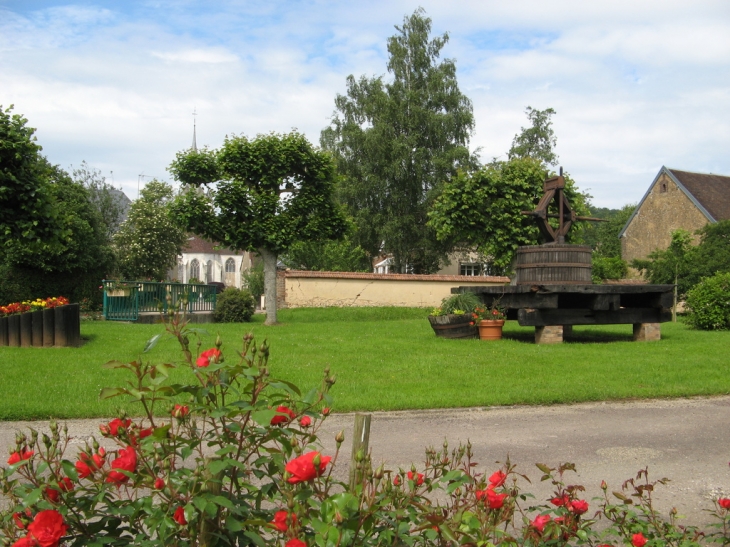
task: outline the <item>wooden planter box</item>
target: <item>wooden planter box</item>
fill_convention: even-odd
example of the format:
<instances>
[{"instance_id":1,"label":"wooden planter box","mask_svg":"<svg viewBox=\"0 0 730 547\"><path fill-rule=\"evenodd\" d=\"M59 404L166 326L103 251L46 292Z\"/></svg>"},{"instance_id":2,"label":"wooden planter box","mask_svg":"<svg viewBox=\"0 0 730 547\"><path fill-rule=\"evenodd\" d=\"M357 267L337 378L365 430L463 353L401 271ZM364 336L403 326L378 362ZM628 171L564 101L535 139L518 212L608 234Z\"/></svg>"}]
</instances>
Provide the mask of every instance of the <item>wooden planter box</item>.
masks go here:
<instances>
[{"instance_id":1,"label":"wooden planter box","mask_svg":"<svg viewBox=\"0 0 730 547\"><path fill-rule=\"evenodd\" d=\"M76 347L80 345L80 304L69 304L69 305L0 318L0 346L27 347Z\"/></svg>"},{"instance_id":2,"label":"wooden planter box","mask_svg":"<svg viewBox=\"0 0 730 547\"><path fill-rule=\"evenodd\" d=\"M439 316L427 316L436 336L440 337L453 339L470 338L476 338L478 333L476 325L472 324L473 320L470 314L458 315L454 314Z\"/></svg>"}]
</instances>

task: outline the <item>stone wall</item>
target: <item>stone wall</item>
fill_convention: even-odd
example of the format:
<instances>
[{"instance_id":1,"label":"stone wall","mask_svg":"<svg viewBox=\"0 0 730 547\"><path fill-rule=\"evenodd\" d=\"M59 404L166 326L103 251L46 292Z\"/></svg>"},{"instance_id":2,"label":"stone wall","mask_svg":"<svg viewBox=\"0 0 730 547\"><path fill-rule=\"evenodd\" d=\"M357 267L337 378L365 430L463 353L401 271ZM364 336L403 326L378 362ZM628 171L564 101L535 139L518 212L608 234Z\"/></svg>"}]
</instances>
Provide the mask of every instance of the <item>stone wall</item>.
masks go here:
<instances>
[{"instance_id":1,"label":"stone wall","mask_svg":"<svg viewBox=\"0 0 730 547\"><path fill-rule=\"evenodd\" d=\"M646 198L626 229L621 240L622 258L630 263L634 259L646 258L652 251L659 249L667 249L670 243L672 230L683 229L693 233L707 224L708 220L680 188L663 172L657 179L651 188Z\"/></svg>"},{"instance_id":2,"label":"stone wall","mask_svg":"<svg viewBox=\"0 0 730 547\"><path fill-rule=\"evenodd\" d=\"M302 307L391 306L414 307L434 307L440 305L443 298L449 296L453 287L474 285L497 286L509 283L509 278L504 277L445 275L375 274L365 273L298 271L288 270L279 272L279 280L284 283L282 307Z\"/></svg>"}]
</instances>

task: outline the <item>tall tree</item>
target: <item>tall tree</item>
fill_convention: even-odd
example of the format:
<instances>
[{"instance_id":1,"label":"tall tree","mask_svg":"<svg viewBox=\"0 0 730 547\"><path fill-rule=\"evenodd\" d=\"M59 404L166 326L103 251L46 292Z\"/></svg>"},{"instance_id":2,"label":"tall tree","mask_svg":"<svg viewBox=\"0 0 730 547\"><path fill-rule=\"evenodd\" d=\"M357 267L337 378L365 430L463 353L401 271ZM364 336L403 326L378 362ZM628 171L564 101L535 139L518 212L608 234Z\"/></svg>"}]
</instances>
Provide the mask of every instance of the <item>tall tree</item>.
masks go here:
<instances>
[{"instance_id":1,"label":"tall tree","mask_svg":"<svg viewBox=\"0 0 730 547\"><path fill-rule=\"evenodd\" d=\"M80 167L72 170L71 174L75 182L83 185L89 192L91 203L98 211L104 224L107 237L111 241L114 234L120 227L126 212L128 200L122 193L107 182L101 171L82 161Z\"/></svg>"},{"instance_id":2,"label":"tall tree","mask_svg":"<svg viewBox=\"0 0 730 547\"><path fill-rule=\"evenodd\" d=\"M140 193L140 198L134 201L129 210L128 216L114 236L114 242L117 250L120 274L127 279L145 279L164 280L168 272L175 264L185 242L185 230L172 218L171 209L173 194L173 188L164 182L151 180Z\"/></svg>"},{"instance_id":3,"label":"tall tree","mask_svg":"<svg viewBox=\"0 0 730 547\"><path fill-rule=\"evenodd\" d=\"M540 160L547 166L556 165L559 157L553 152L558 140L552 128L551 116L556 113L551 107L544 110L538 110L528 106L526 112L528 118L532 125L528 128L522 127L521 132L514 137L512 145L508 153L508 159L529 157Z\"/></svg>"},{"instance_id":4,"label":"tall tree","mask_svg":"<svg viewBox=\"0 0 730 547\"><path fill-rule=\"evenodd\" d=\"M342 176L338 196L346 205L357 226L354 241L374 257L383 251L393 254L395 270L404 272L408 265L414 272L431 272L437 270L448 249L435 237L435 232L426 225L429 206L443 182L455 175L458 169L475 166L477 159L469 152L468 145L474 122L471 102L458 89L455 61L451 59L439 60L441 51L448 41L448 34L430 39L431 21L420 8L405 19L396 34L388 39L387 46L390 56L387 69L392 79L347 76L347 95L338 95L335 100L336 110L330 124L321 134L321 145L335 155L339 172Z\"/></svg>"},{"instance_id":5,"label":"tall tree","mask_svg":"<svg viewBox=\"0 0 730 547\"><path fill-rule=\"evenodd\" d=\"M169 169L174 177L190 187L174 203L174 213L187 228L198 234L237 250L257 251L263 259L265 272L266 324L275 324L277 319L276 284L277 256L298 241L314 241L324 239L337 239L343 235L347 227L343 215L333 200L335 167L329 154L314 149L303 135L294 132L285 135L269 134L250 140L243 136L227 137L220 150L187 151L179 153ZM199 189L201 185L207 186L206 192Z\"/></svg>"},{"instance_id":6,"label":"tall tree","mask_svg":"<svg viewBox=\"0 0 730 547\"><path fill-rule=\"evenodd\" d=\"M496 270L507 272L518 247L522 245L534 245L539 243L539 230L531 218L522 214L522 211L534 210L543 194L543 183L548 174L539 158L523 157L503 162L495 161L472 173L461 173L447 184L433 205L429 214L429 224L439 238L450 246L467 245L489 258ZM570 177L566 174L565 195L579 214L583 214L585 206ZM575 237L573 232L569 232L568 238Z\"/></svg>"}]
</instances>

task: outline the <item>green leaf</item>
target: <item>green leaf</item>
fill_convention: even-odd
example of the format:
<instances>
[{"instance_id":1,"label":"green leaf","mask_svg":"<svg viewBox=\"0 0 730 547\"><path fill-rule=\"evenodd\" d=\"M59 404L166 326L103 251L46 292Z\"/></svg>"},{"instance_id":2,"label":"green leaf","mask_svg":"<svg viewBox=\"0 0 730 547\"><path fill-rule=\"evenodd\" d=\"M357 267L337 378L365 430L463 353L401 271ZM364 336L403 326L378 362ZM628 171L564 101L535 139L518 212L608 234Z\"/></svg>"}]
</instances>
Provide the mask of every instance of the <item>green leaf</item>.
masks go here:
<instances>
[{"instance_id":1,"label":"green leaf","mask_svg":"<svg viewBox=\"0 0 730 547\"><path fill-rule=\"evenodd\" d=\"M99 398L104 399L112 398L127 393L127 390L122 388L103 388L100 393Z\"/></svg>"},{"instance_id":2,"label":"green leaf","mask_svg":"<svg viewBox=\"0 0 730 547\"><path fill-rule=\"evenodd\" d=\"M161 334L157 334L148 340L145 345L143 350L143 354L148 352L155 347L157 343L163 335Z\"/></svg>"}]
</instances>

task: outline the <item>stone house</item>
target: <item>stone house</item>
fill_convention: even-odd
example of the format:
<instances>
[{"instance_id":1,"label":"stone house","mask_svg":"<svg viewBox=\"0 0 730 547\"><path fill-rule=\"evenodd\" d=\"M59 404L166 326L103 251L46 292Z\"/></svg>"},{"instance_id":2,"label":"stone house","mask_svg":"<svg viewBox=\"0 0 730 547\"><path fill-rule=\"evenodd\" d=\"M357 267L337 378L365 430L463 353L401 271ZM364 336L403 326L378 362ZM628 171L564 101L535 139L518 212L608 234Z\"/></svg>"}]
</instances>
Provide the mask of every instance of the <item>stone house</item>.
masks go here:
<instances>
[{"instance_id":1,"label":"stone house","mask_svg":"<svg viewBox=\"0 0 730 547\"><path fill-rule=\"evenodd\" d=\"M195 235L190 234L179 258L177 271L171 272L170 276L185 284L191 279L196 279L202 283L221 282L228 286L241 288L242 278L241 274L251 268L253 261L253 253L234 250L222 247Z\"/></svg>"},{"instance_id":2,"label":"stone house","mask_svg":"<svg viewBox=\"0 0 730 547\"><path fill-rule=\"evenodd\" d=\"M708 224L730 219L730 177L726 176L688 172L667 168L663 166L620 233L622 258L628 262L633 260L646 258L652 251L667 249L671 241L671 233L678 229L684 229L692 233Z\"/></svg>"}]
</instances>

